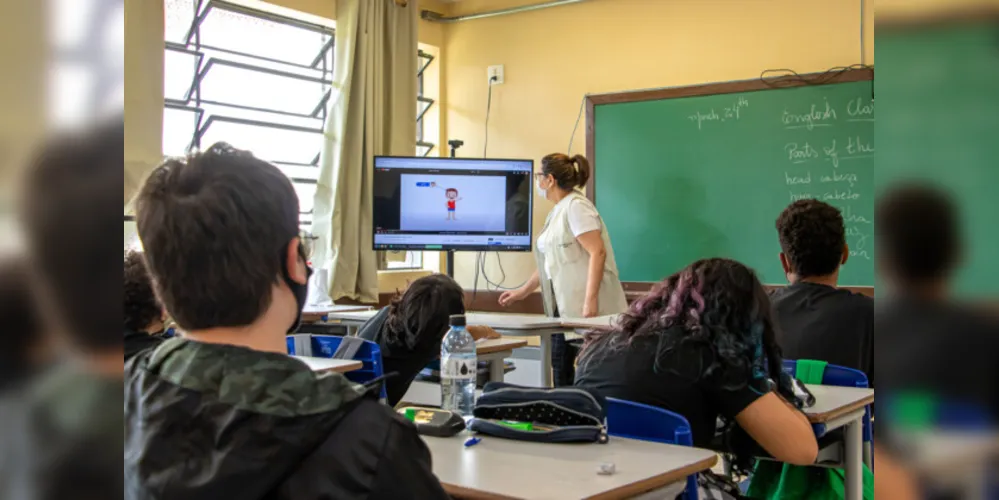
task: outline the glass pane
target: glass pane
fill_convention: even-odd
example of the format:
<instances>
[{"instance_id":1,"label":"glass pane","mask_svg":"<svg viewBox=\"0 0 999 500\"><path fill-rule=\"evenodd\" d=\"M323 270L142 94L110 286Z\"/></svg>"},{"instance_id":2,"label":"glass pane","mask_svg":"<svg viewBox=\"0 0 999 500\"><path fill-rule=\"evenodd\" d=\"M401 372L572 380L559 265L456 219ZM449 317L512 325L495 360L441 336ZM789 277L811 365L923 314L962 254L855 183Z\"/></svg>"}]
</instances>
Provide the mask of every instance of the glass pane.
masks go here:
<instances>
[{"instance_id":1,"label":"glass pane","mask_svg":"<svg viewBox=\"0 0 999 500\"><path fill-rule=\"evenodd\" d=\"M210 45L265 57L278 59L305 65L309 65L319 53L323 45L323 34L301 28L213 7L201 27L201 42Z\"/></svg>"},{"instance_id":2,"label":"glass pane","mask_svg":"<svg viewBox=\"0 0 999 500\"><path fill-rule=\"evenodd\" d=\"M70 126L78 124L86 120L92 116L93 111L102 104L93 102L94 88L97 78L96 69L80 63L66 63L55 66L49 77L49 102L48 114L51 122L59 126Z\"/></svg>"},{"instance_id":3,"label":"glass pane","mask_svg":"<svg viewBox=\"0 0 999 500\"><path fill-rule=\"evenodd\" d=\"M201 83L201 98L225 103L298 113L308 115L314 110L324 95L323 84L294 78L234 67L216 63L207 72Z\"/></svg>"},{"instance_id":4,"label":"glass pane","mask_svg":"<svg viewBox=\"0 0 999 500\"><path fill-rule=\"evenodd\" d=\"M288 177L293 178L317 180L319 175L319 167L315 166L306 166L290 165L279 163L274 164Z\"/></svg>"},{"instance_id":5,"label":"glass pane","mask_svg":"<svg viewBox=\"0 0 999 500\"><path fill-rule=\"evenodd\" d=\"M426 156L431 152L432 148L428 146L417 145L416 147L417 155L422 156Z\"/></svg>"},{"instance_id":6,"label":"glass pane","mask_svg":"<svg viewBox=\"0 0 999 500\"><path fill-rule=\"evenodd\" d=\"M196 73L197 55L166 49L164 55L164 93L166 99L184 100L187 92L190 88L193 82Z\"/></svg>"},{"instance_id":7,"label":"glass pane","mask_svg":"<svg viewBox=\"0 0 999 500\"><path fill-rule=\"evenodd\" d=\"M299 127L313 128L318 130L322 128L323 120L316 118L291 116L282 114L265 111L241 109L219 104L215 104L210 102L203 102L201 108L205 110L206 116L218 115L229 118L237 118L275 124L280 124Z\"/></svg>"},{"instance_id":8,"label":"glass pane","mask_svg":"<svg viewBox=\"0 0 999 500\"><path fill-rule=\"evenodd\" d=\"M299 199L300 212L312 212L314 204L314 198L317 186L315 184L297 183L293 183L297 195ZM309 219L311 221L311 214Z\"/></svg>"},{"instance_id":9,"label":"glass pane","mask_svg":"<svg viewBox=\"0 0 999 500\"><path fill-rule=\"evenodd\" d=\"M165 156L184 156L189 145L193 139L196 125L197 114L192 111L182 110L171 108L165 108L163 120L163 152Z\"/></svg>"},{"instance_id":10,"label":"glass pane","mask_svg":"<svg viewBox=\"0 0 999 500\"><path fill-rule=\"evenodd\" d=\"M252 151L255 156L270 161L284 161L296 163L310 163L321 148L322 134L288 130L278 128L243 124L221 121L215 121L207 130L201 141L202 149L206 149L215 142L224 141L237 148Z\"/></svg>"},{"instance_id":11,"label":"glass pane","mask_svg":"<svg viewBox=\"0 0 999 500\"><path fill-rule=\"evenodd\" d=\"M190 28L194 17L195 0L165 0L164 10L165 12L165 40L170 42L185 43L184 37Z\"/></svg>"}]
</instances>

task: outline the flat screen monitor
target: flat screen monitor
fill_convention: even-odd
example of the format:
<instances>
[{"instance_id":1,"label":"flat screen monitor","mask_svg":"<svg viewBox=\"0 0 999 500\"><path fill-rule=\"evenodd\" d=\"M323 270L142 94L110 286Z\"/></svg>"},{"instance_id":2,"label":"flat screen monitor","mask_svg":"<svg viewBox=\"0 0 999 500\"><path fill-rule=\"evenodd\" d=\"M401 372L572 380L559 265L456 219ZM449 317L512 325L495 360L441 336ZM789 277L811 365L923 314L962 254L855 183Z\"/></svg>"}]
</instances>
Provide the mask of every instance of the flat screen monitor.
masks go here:
<instances>
[{"instance_id":1,"label":"flat screen monitor","mask_svg":"<svg viewBox=\"0 0 999 500\"><path fill-rule=\"evenodd\" d=\"M373 205L374 250L531 251L533 198L532 197L533 160L475 159L376 156L374 160Z\"/></svg>"}]
</instances>

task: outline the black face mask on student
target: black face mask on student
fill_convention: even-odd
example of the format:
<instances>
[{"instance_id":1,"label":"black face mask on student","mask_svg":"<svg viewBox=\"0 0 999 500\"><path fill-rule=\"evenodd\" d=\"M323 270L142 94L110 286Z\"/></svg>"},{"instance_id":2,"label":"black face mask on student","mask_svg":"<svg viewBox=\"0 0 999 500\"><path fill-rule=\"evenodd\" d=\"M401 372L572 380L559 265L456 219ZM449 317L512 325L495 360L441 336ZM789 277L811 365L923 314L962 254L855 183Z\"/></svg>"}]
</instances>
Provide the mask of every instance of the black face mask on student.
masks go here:
<instances>
[{"instance_id":1,"label":"black face mask on student","mask_svg":"<svg viewBox=\"0 0 999 500\"><path fill-rule=\"evenodd\" d=\"M296 332L301 324L302 313L306 305L308 294L308 282L313 273L313 269L308 265L308 260L305 256L304 249L300 244L299 249L299 255L305 263L306 273L306 284L300 284L291 278L287 267L286 258L282 257L282 277L292 292L296 300L297 306L297 314L295 320L286 333L290 334Z\"/></svg>"}]
</instances>

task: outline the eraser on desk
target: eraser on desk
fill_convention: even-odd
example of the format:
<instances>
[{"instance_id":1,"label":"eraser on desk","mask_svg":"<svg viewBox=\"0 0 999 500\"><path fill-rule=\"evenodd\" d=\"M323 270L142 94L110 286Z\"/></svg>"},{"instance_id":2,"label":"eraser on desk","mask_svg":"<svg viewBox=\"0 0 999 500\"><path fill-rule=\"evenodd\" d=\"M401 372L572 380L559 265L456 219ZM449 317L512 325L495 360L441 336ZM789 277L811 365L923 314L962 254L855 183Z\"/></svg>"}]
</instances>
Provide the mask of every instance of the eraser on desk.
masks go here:
<instances>
[{"instance_id":1,"label":"eraser on desk","mask_svg":"<svg viewBox=\"0 0 999 500\"><path fill-rule=\"evenodd\" d=\"M612 475L616 473L616 468L615 464L611 463L604 463L599 466L597 473L600 475L604 475L607 476Z\"/></svg>"}]
</instances>

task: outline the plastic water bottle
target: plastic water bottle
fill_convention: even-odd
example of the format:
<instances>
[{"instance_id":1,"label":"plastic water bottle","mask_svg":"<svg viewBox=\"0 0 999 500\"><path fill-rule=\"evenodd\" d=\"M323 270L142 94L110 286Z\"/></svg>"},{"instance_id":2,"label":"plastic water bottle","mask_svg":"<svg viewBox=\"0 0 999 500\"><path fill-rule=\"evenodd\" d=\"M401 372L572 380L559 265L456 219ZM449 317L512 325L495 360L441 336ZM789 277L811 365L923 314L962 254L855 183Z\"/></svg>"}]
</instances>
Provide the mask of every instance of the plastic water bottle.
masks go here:
<instances>
[{"instance_id":1,"label":"plastic water bottle","mask_svg":"<svg viewBox=\"0 0 999 500\"><path fill-rule=\"evenodd\" d=\"M475 392L477 376L477 364L476 347L474 339L466 329L466 319L464 315L452 315L450 319L450 328L443 340L441 351L441 379L442 399L441 406L443 410L453 411L465 417L471 417L475 401Z\"/></svg>"}]
</instances>

